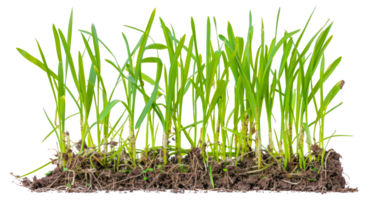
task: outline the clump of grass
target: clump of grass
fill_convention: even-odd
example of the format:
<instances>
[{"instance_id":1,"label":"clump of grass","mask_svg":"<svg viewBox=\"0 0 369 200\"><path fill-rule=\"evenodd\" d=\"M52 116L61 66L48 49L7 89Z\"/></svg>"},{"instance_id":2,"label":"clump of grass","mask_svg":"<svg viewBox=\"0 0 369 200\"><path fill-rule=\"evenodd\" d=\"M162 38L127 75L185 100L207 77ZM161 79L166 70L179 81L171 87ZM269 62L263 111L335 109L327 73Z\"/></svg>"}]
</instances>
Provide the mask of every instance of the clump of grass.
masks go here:
<instances>
[{"instance_id":1,"label":"clump of grass","mask_svg":"<svg viewBox=\"0 0 369 200\"><path fill-rule=\"evenodd\" d=\"M287 169L287 164L295 156L298 160L300 169L307 169L307 163L319 158L323 164L325 150L331 138L344 135L332 135L327 137L324 130L326 115L341 105L331 106L332 101L342 89L345 81L339 81L328 91L325 83L341 61L341 56L327 66L325 52L332 39L329 35L332 24L328 22L312 36L303 48L300 44L312 16L313 12L302 30L285 31L283 36L277 37L279 17L279 10L277 17L274 36L270 42L266 43L264 24L261 20L261 41L252 41L255 33L251 12L250 11L247 35L243 38L234 32L231 23L227 23L227 35L218 34L216 19L213 18L214 27L207 17L205 49L205 54L201 54L194 19L190 21L192 35L177 37L173 28L169 28L160 17L160 22L166 44L150 43L150 34L156 12L154 9L144 31L130 26L142 35L137 44L132 48L126 35L121 33L127 52L124 64L120 65L114 55L98 36L96 27L92 25L90 31L79 30L84 44L84 50L73 56L70 51L72 29L73 11L70 16L67 38L54 24L52 28L58 61L57 74L49 67L40 44L37 42L41 60L18 48L21 55L44 71L48 79L55 102L54 124L45 111L46 116L53 129L43 140L55 132L59 146L58 164L65 172L74 152L81 156L88 156L93 167L92 159L96 159L101 165L119 172L130 173L138 165L137 158L139 153L144 156L161 154L162 164L156 166L162 173L169 159L173 154L181 164L181 157L189 151L181 147L184 142L188 142L192 148L200 148L203 161L208 167L213 186L212 167L207 163L210 157L217 162L235 158L235 165L252 151L255 155L259 169L266 168L262 161L262 150L266 151L273 157L279 160ZM68 119L79 114L81 137L74 150L68 131ZM182 123L185 97L192 93L193 122L186 126ZM117 80L113 89L109 90L105 87L104 80L109 75L103 74L105 67L113 67L116 71ZM136 146L136 141L141 125L146 120L145 146L141 149ZM151 50L167 52L169 59L166 63L159 57L145 57L145 52ZM141 67L147 63L156 63L156 76L151 78ZM124 110L118 120L114 121L109 117L117 104L123 104ZM125 99L112 99L118 84L122 84ZM157 132L160 125L163 130L162 146L157 145ZM67 116L65 112L67 106L77 107L77 113ZM101 58L101 50L107 50L115 61ZM322 149L322 153L317 157L311 157L313 146ZM133 169L121 169L121 162L133 164ZM66 81L69 73L72 77L74 85L69 86ZM136 100L142 96L146 105L136 105ZM276 58L277 52L281 52L281 63L275 63ZM146 91L145 82L155 87L152 91ZM176 145L168 145L168 139L173 136ZM84 63L85 51L91 63ZM267 118L267 125L261 124L262 116ZM234 95L233 104L229 104L230 93ZM153 167L146 170L142 169L142 173L153 172ZM136 109L142 109L139 116L134 116ZM273 123L273 118L280 114L280 120ZM279 122L279 133L272 127ZM66 96L72 97L73 102L66 102ZM96 116L90 116L92 109L96 109ZM315 113L308 113L310 107L315 108ZM69 87L75 87L77 93L72 93ZM216 38L216 42L211 40L212 31ZM268 137L268 141L262 141L263 134ZM98 159L95 154L103 155L103 160ZM318 81L313 81L313 76L318 77ZM200 109L196 106L199 101L201 105ZM86 65L90 66L86 75ZM159 121L155 129L155 119ZM124 129L128 120L128 130ZM266 116L261 114L265 108ZM257 52L253 51L256 44ZM222 169L227 172L227 168Z\"/></svg>"}]
</instances>

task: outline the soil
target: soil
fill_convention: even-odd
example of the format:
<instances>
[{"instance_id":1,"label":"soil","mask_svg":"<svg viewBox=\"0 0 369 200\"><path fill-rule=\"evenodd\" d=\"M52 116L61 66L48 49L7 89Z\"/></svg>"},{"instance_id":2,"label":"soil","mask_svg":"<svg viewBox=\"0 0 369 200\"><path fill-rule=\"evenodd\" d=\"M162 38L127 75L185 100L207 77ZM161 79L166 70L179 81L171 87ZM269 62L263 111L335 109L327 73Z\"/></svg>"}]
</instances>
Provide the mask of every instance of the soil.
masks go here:
<instances>
[{"instance_id":1,"label":"soil","mask_svg":"<svg viewBox=\"0 0 369 200\"><path fill-rule=\"evenodd\" d=\"M300 168L297 158L292 158L285 171L279 157L273 157L263 151L263 167L258 170L254 153L250 152L242 156L237 162L236 167L234 158L216 162L210 158L206 167L203 162L200 149L196 148L189 151L187 155L181 158L181 164L178 164L178 157L172 156L168 164L164 166L160 151L154 155L152 149L146 156L142 155L135 169L126 153L121 154L121 163L118 171L108 170L112 169L112 165L103 166L104 155L92 154L83 158L74 154L69 163L67 171L57 167L48 175L39 179L35 175L31 181L27 178L19 179L21 185L34 192L61 191L74 192L123 191L133 191L137 190L152 191L162 191L183 192L187 190L198 191L213 191L230 192L239 191L243 192L250 191L299 191L324 193L329 192L357 192L358 190L347 186L340 160L341 155L331 149L325 153L325 164L321 165L321 160L307 163L305 170ZM313 147L314 151L312 156L319 157L321 153L321 149ZM212 182L209 173L210 165L211 166ZM53 164L57 164L58 160L54 160Z\"/></svg>"}]
</instances>

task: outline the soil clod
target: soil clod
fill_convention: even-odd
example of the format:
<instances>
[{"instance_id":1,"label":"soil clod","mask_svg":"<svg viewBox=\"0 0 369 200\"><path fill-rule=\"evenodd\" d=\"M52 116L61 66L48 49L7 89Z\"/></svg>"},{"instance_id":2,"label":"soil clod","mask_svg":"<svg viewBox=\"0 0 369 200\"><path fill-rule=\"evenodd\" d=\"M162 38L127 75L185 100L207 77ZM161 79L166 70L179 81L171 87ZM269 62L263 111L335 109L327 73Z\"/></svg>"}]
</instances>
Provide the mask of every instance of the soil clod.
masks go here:
<instances>
[{"instance_id":1,"label":"soil clod","mask_svg":"<svg viewBox=\"0 0 369 200\"><path fill-rule=\"evenodd\" d=\"M174 156L168 164L164 166L163 164L160 150L151 150L145 154L137 161L139 166L135 167L131 161L126 159L123 152L119 167L114 167L113 162L105 161L106 155L96 153L82 157L73 154L71 160L68 164L68 172L57 167L45 177L38 179L35 175L32 180L25 178L20 180L21 185L35 192L45 192L50 190L72 192L122 191L144 190L149 191L162 191L169 190L182 193L186 190L215 190L224 192L243 191L257 191L261 190L274 191L301 191L325 193L330 192L355 192L359 190L347 187L340 160L340 155L333 150L326 152L324 165L317 161L307 163L306 169L301 169L295 159L291 159L286 171L278 159L271 159L267 153L263 153L264 167L259 171L252 152L248 154L235 166L230 160L217 162L211 158L205 166L202 160L200 148L194 148L181 159L181 164L177 163L178 159ZM209 176L209 164L212 168L212 181ZM312 150L316 153L318 149L312 146Z\"/></svg>"}]
</instances>

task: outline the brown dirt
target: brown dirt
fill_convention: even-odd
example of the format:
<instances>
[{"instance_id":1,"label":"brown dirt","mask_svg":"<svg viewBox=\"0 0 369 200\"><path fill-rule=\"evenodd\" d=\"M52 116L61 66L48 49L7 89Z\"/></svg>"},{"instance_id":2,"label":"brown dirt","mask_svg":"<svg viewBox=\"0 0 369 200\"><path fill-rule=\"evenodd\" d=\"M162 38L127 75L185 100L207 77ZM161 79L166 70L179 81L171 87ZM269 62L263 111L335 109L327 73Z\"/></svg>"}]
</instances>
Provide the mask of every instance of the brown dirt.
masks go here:
<instances>
[{"instance_id":1,"label":"brown dirt","mask_svg":"<svg viewBox=\"0 0 369 200\"><path fill-rule=\"evenodd\" d=\"M299 163L294 157L288 165L287 170L283 170L283 165L278 158L272 157L263 151L263 168L259 171L255 162L253 152L243 155L243 159L238 161L237 167L234 160L222 161L218 163L209 158L208 165L211 165L214 188L212 186L208 168L203 164L200 149L195 148L189 151L187 155L182 158L182 163L178 165L178 159L172 156L168 165L164 166L161 157L160 150L154 155L152 149L146 157L144 153L138 163L138 167L134 168L126 153L121 154L121 162L118 173L112 170L112 164L103 166L104 155L92 154L83 158L74 154L71 161L68 165L68 170L64 171L57 167L51 172L51 174L39 179L35 176L32 181L27 178L20 179L21 185L35 192L57 191L76 192L121 191L132 191L136 190L155 191L161 191L170 190L174 192L183 192L186 190L213 190L225 192L242 191L257 191L261 190L272 191L295 191L318 192L322 193L331 192L357 192L359 189L353 189L346 186L346 181L343 175L343 169L339 160L341 156L332 149L325 153L325 163L322 167L320 162L313 162L307 163L306 169L299 168ZM312 156L317 156L321 155L321 150L315 147ZM57 160L54 160L53 164L57 164Z\"/></svg>"}]
</instances>

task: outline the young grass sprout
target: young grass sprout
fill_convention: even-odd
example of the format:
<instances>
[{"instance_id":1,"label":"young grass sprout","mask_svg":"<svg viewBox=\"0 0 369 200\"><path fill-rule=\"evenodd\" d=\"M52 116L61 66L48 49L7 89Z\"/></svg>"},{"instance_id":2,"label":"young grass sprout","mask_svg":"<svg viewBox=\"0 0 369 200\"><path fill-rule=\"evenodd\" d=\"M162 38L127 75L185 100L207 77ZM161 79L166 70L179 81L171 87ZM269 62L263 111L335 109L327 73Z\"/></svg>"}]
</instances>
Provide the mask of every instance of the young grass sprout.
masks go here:
<instances>
[{"instance_id":1,"label":"young grass sprout","mask_svg":"<svg viewBox=\"0 0 369 200\"><path fill-rule=\"evenodd\" d=\"M53 129L43 140L47 140L52 133L56 133L59 151L57 160L51 161L68 173L76 166L73 162L76 156L88 159L92 170L99 166L115 172L134 173L136 168L140 168L143 181L150 181L151 173L166 173L172 169L165 167L171 163L179 164L182 173L192 172L190 168L184 163L184 156L192 152L195 157L199 153L199 162L204 165L213 187L217 172L225 174L232 172L228 165L240 166L245 158L254 158L255 166L246 170L258 172L266 169L271 165L266 163L264 155L268 155L288 171L290 162L297 162L295 173L307 170L319 173L319 169L309 163L320 161L322 167L326 161L326 149L331 138L345 135L332 135L327 137L325 131L326 115L341 105L332 105L333 100L342 89L345 82L340 80L330 89L326 82L339 64L341 57L331 61L325 57L325 52L332 39L329 34L332 24L327 21L303 46L302 39L313 15L314 10L302 30L285 30L282 36L277 36L280 10L277 15L274 36L269 42L264 38L268 29L261 20L260 31L254 28L251 11L249 14L248 31L242 38L234 30L228 21L226 35L218 34L216 19L207 18L205 30L206 34L205 49L199 49L201 42L196 32L195 20L191 18L188 25L191 26L191 35L177 37L173 27L168 26L160 17L160 23L164 44L155 43L151 35L156 12L154 9L144 30L127 26L142 35L133 49L126 35L122 32L123 46L128 55L117 57L125 62L121 66L114 55L98 36L96 25L91 25L91 31L79 30L85 48L76 55L71 52L73 11L70 16L67 38L54 24L52 28L58 62L52 64L58 67L55 73L45 57L41 45L37 42L41 60L18 48L20 54L45 72L55 103L55 118L54 123L44 111ZM114 88L107 88L106 81L108 75L104 69L113 66L117 77ZM80 133L67 133L69 122L76 119L71 117L79 114ZM138 147L136 142L142 125L146 125L145 147ZM145 73L144 64L156 63L156 76ZM113 57L114 61L102 58L101 51L106 51ZM76 114L66 115L66 107L77 108ZM156 165L143 165L147 159L156 160ZM157 57L146 56L151 49L157 51ZM114 120L111 116L112 111L121 113L119 118ZM79 141L72 141L69 134L80 135ZM67 84L68 74L72 76L74 87ZM168 53L169 60L163 60L158 54ZM164 131L161 142L157 136L158 129ZM188 109L192 109L192 119L185 116ZM137 105L136 101L141 97L146 105ZM259 41L252 41L257 32L261 36ZM83 58L86 52L89 59L88 63ZM118 109L117 104L123 105L124 111ZM170 146L171 136L176 143ZM147 83L151 85L152 91L148 91ZM190 148L184 148L183 143L189 144ZM263 119L267 119L267 124L262 124ZM68 188L74 185L68 182ZM278 132L274 127L281 127ZM48 177L53 172L46 172ZM222 164L219 168L215 163Z\"/></svg>"}]
</instances>

